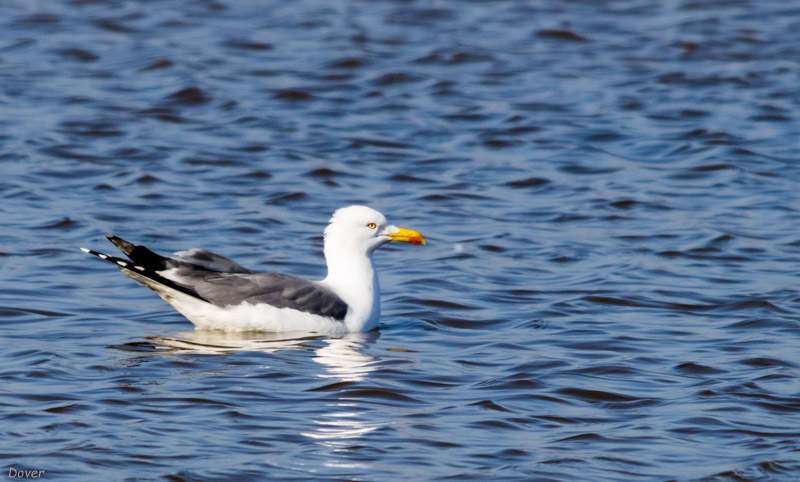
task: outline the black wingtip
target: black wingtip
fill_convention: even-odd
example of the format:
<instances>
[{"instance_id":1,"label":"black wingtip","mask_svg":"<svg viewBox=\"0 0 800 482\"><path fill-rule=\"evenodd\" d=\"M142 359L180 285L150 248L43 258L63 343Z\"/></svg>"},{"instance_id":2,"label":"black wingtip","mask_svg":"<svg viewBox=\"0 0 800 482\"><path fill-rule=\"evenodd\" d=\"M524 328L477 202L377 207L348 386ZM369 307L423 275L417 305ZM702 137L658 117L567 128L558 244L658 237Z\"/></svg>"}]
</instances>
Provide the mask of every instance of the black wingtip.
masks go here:
<instances>
[{"instance_id":1,"label":"black wingtip","mask_svg":"<svg viewBox=\"0 0 800 482\"><path fill-rule=\"evenodd\" d=\"M82 251L114 264L123 270L124 273L141 283L137 276L148 279L196 298L202 301L208 301L197 293L195 290L190 287L179 284L163 277L152 269L133 262L85 248L80 248ZM115 245L117 244L113 238L129 245L130 243L115 237L109 235L108 237ZM153 286L146 284L147 287L155 290ZM146 248L139 247L147 251Z\"/></svg>"},{"instance_id":2,"label":"black wingtip","mask_svg":"<svg viewBox=\"0 0 800 482\"><path fill-rule=\"evenodd\" d=\"M120 238L110 234L106 234L106 238L111 242L121 251L126 255L130 256L131 252L137 247L131 243Z\"/></svg>"}]
</instances>

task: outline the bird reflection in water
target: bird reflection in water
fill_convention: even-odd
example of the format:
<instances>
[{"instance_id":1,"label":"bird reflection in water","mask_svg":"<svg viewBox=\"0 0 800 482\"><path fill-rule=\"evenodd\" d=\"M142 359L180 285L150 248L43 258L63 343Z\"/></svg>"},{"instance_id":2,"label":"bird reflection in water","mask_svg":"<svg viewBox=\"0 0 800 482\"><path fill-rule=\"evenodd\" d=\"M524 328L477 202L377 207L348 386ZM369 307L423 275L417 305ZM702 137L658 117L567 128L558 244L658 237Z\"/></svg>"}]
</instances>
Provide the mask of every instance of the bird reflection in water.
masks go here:
<instances>
[{"instance_id":1,"label":"bird reflection in water","mask_svg":"<svg viewBox=\"0 0 800 482\"><path fill-rule=\"evenodd\" d=\"M331 338L324 340L329 344L318 349L313 360L325 366L327 372L318 374L321 378L338 379L336 383L345 382L349 384L365 380L375 368L377 363L374 357L363 353L363 349L367 343L375 342L379 335L376 331L367 333L353 333L341 338ZM313 422L319 426L312 432L302 432L304 436L323 441L325 445L335 449L343 447L346 440L356 438L379 428L385 424L366 422L361 419L362 413L356 400L350 400L342 396L338 400L328 403L331 412L314 418ZM343 467L340 462L330 461L329 466ZM349 464L345 466L351 468L360 466L360 464Z\"/></svg>"},{"instance_id":2,"label":"bird reflection in water","mask_svg":"<svg viewBox=\"0 0 800 482\"><path fill-rule=\"evenodd\" d=\"M312 336L306 335L295 338L286 338L292 334L282 333L266 333L228 332L204 330L195 330L176 334L176 338L158 337L148 337L148 341L170 353L221 354L245 351L255 351L273 353L289 350L315 350L313 361L322 365L326 371L317 375L322 378L335 378L342 382L356 382L364 380L374 368L376 361L374 357L363 352L366 345L377 340L380 336L377 331L366 333L352 333L340 338ZM315 347L317 340L325 341L325 346Z\"/></svg>"},{"instance_id":3,"label":"bird reflection in water","mask_svg":"<svg viewBox=\"0 0 800 482\"><path fill-rule=\"evenodd\" d=\"M377 366L378 359L364 352L365 347L379 338L379 332L352 333L340 338L312 336L307 335L297 338L286 338L290 334L256 333L243 333L197 330L177 334L175 338L159 337L148 337L149 341L169 353L222 354L243 351L254 351L274 353L290 350L315 350L315 356L311 359L325 368L317 376L324 379L332 379L332 384L344 383L348 385L364 381ZM313 422L317 425L316 430L301 433L305 436L322 441L333 448L347 439L353 439L379 428L382 424L368 423L361 419L361 411L357 402L345 396L328 403L331 411L315 418ZM342 390L332 390L328 393L336 392L342 394ZM324 346L317 346L319 341L325 342Z\"/></svg>"}]
</instances>

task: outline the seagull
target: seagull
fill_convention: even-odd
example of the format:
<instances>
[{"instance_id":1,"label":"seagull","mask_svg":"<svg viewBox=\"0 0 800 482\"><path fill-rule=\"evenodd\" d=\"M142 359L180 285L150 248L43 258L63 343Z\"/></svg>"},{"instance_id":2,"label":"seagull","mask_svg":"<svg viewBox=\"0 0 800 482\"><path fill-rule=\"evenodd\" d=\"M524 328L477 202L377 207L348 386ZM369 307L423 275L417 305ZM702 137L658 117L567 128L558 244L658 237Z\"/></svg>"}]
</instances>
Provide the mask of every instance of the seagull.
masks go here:
<instances>
[{"instance_id":1,"label":"seagull","mask_svg":"<svg viewBox=\"0 0 800 482\"><path fill-rule=\"evenodd\" d=\"M335 211L324 231L324 250L328 271L327 277L320 281L311 281L288 274L251 271L225 257L205 250L195 249L175 253L175 258L164 257L141 245L136 245L112 235L105 236L130 259L125 259L83 248L85 252L117 265L123 273L156 293L194 324L196 328L234 332L258 331L265 332L309 332L342 336L347 333L369 331L377 327L380 314L380 290L377 273L372 263L372 253L391 240L424 246L426 240L419 232L390 225L380 212L365 206L349 206Z\"/></svg>"}]
</instances>

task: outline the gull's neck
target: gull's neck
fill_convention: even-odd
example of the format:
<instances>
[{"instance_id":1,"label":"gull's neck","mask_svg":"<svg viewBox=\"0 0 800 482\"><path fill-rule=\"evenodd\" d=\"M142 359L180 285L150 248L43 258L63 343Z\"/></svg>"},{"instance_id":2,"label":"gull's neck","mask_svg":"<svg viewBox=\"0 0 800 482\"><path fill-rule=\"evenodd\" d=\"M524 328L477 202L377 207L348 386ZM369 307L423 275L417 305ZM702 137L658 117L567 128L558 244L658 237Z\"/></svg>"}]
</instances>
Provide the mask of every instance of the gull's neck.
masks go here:
<instances>
[{"instance_id":1,"label":"gull's neck","mask_svg":"<svg viewBox=\"0 0 800 482\"><path fill-rule=\"evenodd\" d=\"M328 269L328 276L321 282L336 293L349 307L345 322L350 332L357 332L368 331L376 327L380 314L380 289L377 274L373 266L371 255L356 246L331 242L332 240L326 239L324 251Z\"/></svg>"}]
</instances>

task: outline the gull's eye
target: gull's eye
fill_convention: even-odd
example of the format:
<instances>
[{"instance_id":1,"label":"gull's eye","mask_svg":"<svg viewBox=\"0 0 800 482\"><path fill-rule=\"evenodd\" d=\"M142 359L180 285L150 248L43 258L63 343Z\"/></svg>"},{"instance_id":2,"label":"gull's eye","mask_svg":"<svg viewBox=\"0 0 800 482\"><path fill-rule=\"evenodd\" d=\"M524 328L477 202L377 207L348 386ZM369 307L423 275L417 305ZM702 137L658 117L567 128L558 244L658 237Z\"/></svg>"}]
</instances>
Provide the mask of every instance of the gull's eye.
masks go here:
<instances>
[{"instance_id":1,"label":"gull's eye","mask_svg":"<svg viewBox=\"0 0 800 482\"><path fill-rule=\"evenodd\" d=\"M370 223L368 223L367 226L370 229L376 229L377 225L376 223L372 222Z\"/></svg>"}]
</instances>

